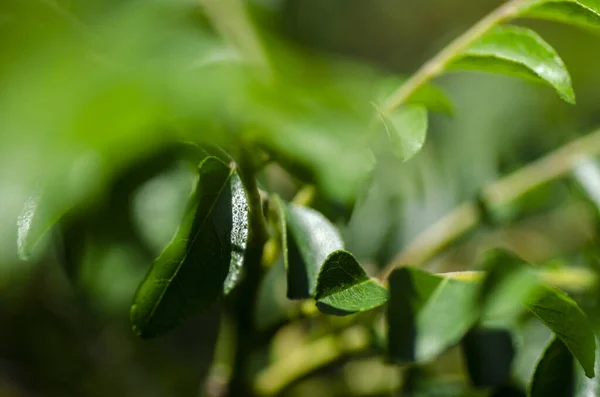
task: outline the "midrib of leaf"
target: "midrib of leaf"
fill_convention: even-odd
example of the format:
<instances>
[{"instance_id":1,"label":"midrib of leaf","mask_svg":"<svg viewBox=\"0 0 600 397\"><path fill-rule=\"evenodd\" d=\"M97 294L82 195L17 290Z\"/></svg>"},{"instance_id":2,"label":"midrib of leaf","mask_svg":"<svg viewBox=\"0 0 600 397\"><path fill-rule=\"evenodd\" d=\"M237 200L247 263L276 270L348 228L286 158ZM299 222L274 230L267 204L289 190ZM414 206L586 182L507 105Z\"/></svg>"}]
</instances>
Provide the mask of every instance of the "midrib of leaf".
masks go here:
<instances>
[{"instance_id":1,"label":"midrib of leaf","mask_svg":"<svg viewBox=\"0 0 600 397\"><path fill-rule=\"evenodd\" d=\"M172 276L169 278L165 287L161 292L159 299L157 299L148 318L152 318L171 284L176 278L179 273L181 267L187 258L190 251L190 247L194 244L202 228L212 213L213 210L223 191L229 182L234 171L233 169L230 169L230 173L216 195L205 218L202 221L197 229L197 231L189 244L186 244L186 248L184 256L180 260L178 265ZM176 281L178 286L180 290L183 297L187 299L183 290L179 284L177 280ZM157 261L161 258L159 257ZM177 233L174 235L177 236Z\"/></svg>"},{"instance_id":2,"label":"midrib of leaf","mask_svg":"<svg viewBox=\"0 0 600 397\"><path fill-rule=\"evenodd\" d=\"M393 111L406 102L409 97L415 93L418 89L443 72L446 66L461 52L467 48L478 39L493 28L503 22L516 17L523 7L529 0L509 0L498 8L493 11L474 25L468 30L449 44L428 61L402 85L389 96L379 108L384 115L391 114Z\"/></svg>"}]
</instances>

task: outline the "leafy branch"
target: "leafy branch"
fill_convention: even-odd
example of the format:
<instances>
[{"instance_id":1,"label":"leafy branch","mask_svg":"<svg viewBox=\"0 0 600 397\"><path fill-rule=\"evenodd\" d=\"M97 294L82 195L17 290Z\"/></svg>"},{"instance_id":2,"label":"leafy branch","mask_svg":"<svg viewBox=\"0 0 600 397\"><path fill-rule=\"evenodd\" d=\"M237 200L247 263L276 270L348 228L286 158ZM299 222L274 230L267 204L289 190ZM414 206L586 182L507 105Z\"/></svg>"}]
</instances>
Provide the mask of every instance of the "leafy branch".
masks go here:
<instances>
[{"instance_id":1,"label":"leafy branch","mask_svg":"<svg viewBox=\"0 0 600 397\"><path fill-rule=\"evenodd\" d=\"M389 114L403 104L420 89L430 81L444 72L446 68L454 59L458 55L483 35L499 24L511 19L516 16L522 7L528 0L510 0L480 20L463 34L449 44L428 61L403 84L390 95L381 106L381 109L384 114Z\"/></svg>"},{"instance_id":2,"label":"leafy branch","mask_svg":"<svg viewBox=\"0 0 600 397\"><path fill-rule=\"evenodd\" d=\"M492 211L496 208L509 204L533 189L539 186L562 177L573 170L584 157L600 154L600 129L590 134L573 141L549 154L501 179L483 187L481 193L481 198L485 206ZM460 204L434 224L419 235L400 252L392 260L381 272L381 279L387 279L394 269L405 265L422 266L449 244L479 224L482 219L481 207L474 201L468 201Z\"/></svg>"}]
</instances>

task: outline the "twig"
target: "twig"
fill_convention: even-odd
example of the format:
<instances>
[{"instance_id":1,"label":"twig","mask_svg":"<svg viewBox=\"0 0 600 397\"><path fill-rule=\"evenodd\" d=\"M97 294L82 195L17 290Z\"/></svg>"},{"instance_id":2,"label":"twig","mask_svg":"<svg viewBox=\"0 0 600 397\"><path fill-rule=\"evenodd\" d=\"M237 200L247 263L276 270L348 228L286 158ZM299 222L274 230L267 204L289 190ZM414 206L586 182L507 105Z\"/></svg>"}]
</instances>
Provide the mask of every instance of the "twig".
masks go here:
<instances>
[{"instance_id":1,"label":"twig","mask_svg":"<svg viewBox=\"0 0 600 397\"><path fill-rule=\"evenodd\" d=\"M220 34L243 54L250 61L260 68L268 72L270 69L268 58L254 27L248 17L244 2L240 0L199 0L210 19Z\"/></svg>"},{"instance_id":2,"label":"twig","mask_svg":"<svg viewBox=\"0 0 600 397\"><path fill-rule=\"evenodd\" d=\"M389 114L403 103L420 88L434 78L441 74L444 70L455 58L458 54L467 48L484 34L499 24L516 16L522 6L528 0L509 0L501 6L493 11L474 25L468 30L449 44L428 61L401 86L387 98L381 108L382 114Z\"/></svg>"},{"instance_id":3,"label":"twig","mask_svg":"<svg viewBox=\"0 0 600 397\"><path fill-rule=\"evenodd\" d=\"M483 201L488 208L496 208L507 204L519 198L536 187L557 179L572 171L580 159L587 155L595 155L600 154L600 129L566 145L501 179L483 187L481 196ZM386 266L381 273L381 278L385 280L396 267L405 265L420 266L433 257L443 248L479 224L481 217L480 209L475 202L469 201L461 204L432 226L419 235Z\"/></svg>"},{"instance_id":4,"label":"twig","mask_svg":"<svg viewBox=\"0 0 600 397\"><path fill-rule=\"evenodd\" d=\"M362 327L356 326L345 330L340 336L327 335L289 353L286 357L263 370L257 375L254 385L256 393L263 396L271 396L275 395L295 381L317 370L338 360L344 356L358 353L367 349L370 345L370 338L368 332Z\"/></svg>"}]
</instances>

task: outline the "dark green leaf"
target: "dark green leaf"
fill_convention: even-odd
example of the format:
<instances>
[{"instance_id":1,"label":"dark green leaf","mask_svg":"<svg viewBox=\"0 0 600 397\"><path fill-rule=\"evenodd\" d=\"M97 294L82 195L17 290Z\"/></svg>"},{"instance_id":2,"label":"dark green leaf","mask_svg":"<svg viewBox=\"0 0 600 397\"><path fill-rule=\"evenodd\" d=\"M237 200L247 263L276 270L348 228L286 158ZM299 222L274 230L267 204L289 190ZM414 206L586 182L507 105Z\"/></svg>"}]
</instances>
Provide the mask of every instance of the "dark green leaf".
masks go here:
<instances>
[{"instance_id":1,"label":"dark green leaf","mask_svg":"<svg viewBox=\"0 0 600 397\"><path fill-rule=\"evenodd\" d=\"M548 286L542 286L535 295L526 304L528 309L558 337L566 346L572 354L580 363L588 377L594 377L594 369L596 342L592 326L588 318L574 301L564 292Z\"/></svg>"},{"instance_id":2,"label":"dark green leaf","mask_svg":"<svg viewBox=\"0 0 600 397\"><path fill-rule=\"evenodd\" d=\"M467 332L477 319L477 308L474 303L478 290L478 284L470 282L464 282L431 274L417 269L402 268L394 271L390 278L391 297L388 307L388 332L389 354L394 362L402 364L413 362L428 361L459 341Z\"/></svg>"},{"instance_id":3,"label":"dark green leaf","mask_svg":"<svg viewBox=\"0 0 600 397\"><path fill-rule=\"evenodd\" d=\"M177 231L173 239L155 262L137 292L131 310L131 318L134 330L139 336L150 337L159 335L178 325L186 316L207 308L220 297L232 289L241 275L243 260L248 234L248 209L246 196L238 175L217 158L209 157L203 161L199 168L199 179L190 200L190 205L184 220Z\"/></svg>"},{"instance_id":4,"label":"dark green leaf","mask_svg":"<svg viewBox=\"0 0 600 397\"><path fill-rule=\"evenodd\" d=\"M570 103L574 103L575 99L570 76L563 62L554 49L536 33L529 29L512 26L498 26L483 36L472 45L460 54L456 58L448 68L453 69L473 70L505 74L540 81L552 87L557 91L561 98Z\"/></svg>"},{"instance_id":5,"label":"dark green leaf","mask_svg":"<svg viewBox=\"0 0 600 397\"><path fill-rule=\"evenodd\" d=\"M277 197L275 201L278 208L282 238L282 249L287 270L288 290L287 294L289 299L306 299L314 296L320 270L328 256L333 252L344 249L344 245L338 230L321 214L313 209L290 203L286 205Z\"/></svg>"},{"instance_id":6,"label":"dark green leaf","mask_svg":"<svg viewBox=\"0 0 600 397\"><path fill-rule=\"evenodd\" d=\"M369 277L352 254L341 250L332 253L327 258L318 275L316 288L315 299L320 310L326 313L339 315L343 315L370 310L385 303L388 299L388 291L374 280Z\"/></svg>"},{"instance_id":7,"label":"dark green leaf","mask_svg":"<svg viewBox=\"0 0 600 397\"><path fill-rule=\"evenodd\" d=\"M545 397L549 396L564 397L570 397L574 395L574 372L573 357L561 339L555 337L548 346L537 365L530 386L530 397Z\"/></svg>"},{"instance_id":8,"label":"dark green leaf","mask_svg":"<svg viewBox=\"0 0 600 397\"><path fill-rule=\"evenodd\" d=\"M469 374L474 386L479 387L488 387L500 385L508 380L515 351L512 340L511 334L505 329L495 329L475 328L467 333L461 344L463 349Z\"/></svg>"},{"instance_id":9,"label":"dark green leaf","mask_svg":"<svg viewBox=\"0 0 600 397\"><path fill-rule=\"evenodd\" d=\"M421 149L425 141L428 123L427 112L425 108L421 106L405 106L395 111L390 115L380 114L390 145L392 151L400 160L405 161L409 159Z\"/></svg>"},{"instance_id":10,"label":"dark green leaf","mask_svg":"<svg viewBox=\"0 0 600 397\"><path fill-rule=\"evenodd\" d=\"M600 28L600 1L596 0L539 0L531 2L522 12L521 16L549 20L576 25L583 27L596 29Z\"/></svg>"}]
</instances>

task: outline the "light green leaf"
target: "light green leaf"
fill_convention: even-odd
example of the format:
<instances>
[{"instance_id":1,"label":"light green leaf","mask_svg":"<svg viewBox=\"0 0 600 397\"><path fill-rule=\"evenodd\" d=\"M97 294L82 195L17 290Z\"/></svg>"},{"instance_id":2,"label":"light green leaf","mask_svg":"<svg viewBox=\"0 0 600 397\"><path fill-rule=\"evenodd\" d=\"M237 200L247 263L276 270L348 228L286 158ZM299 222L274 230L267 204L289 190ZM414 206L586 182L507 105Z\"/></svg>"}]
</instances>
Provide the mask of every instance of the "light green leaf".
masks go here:
<instances>
[{"instance_id":1,"label":"light green leaf","mask_svg":"<svg viewBox=\"0 0 600 397\"><path fill-rule=\"evenodd\" d=\"M480 299L482 311L482 322L488 325L510 325L526 310L524 305L540 286L538 275L535 269L513 253L503 250L496 250L488 252L482 268L487 271L480 290Z\"/></svg>"},{"instance_id":2,"label":"light green leaf","mask_svg":"<svg viewBox=\"0 0 600 397\"><path fill-rule=\"evenodd\" d=\"M63 204L62 206L54 200L51 200L51 196L40 193L28 198L21 213L18 218L17 223L17 246L20 259L25 260L30 258L37 244L46 232L57 222L67 209Z\"/></svg>"},{"instance_id":3,"label":"light green leaf","mask_svg":"<svg viewBox=\"0 0 600 397\"><path fill-rule=\"evenodd\" d=\"M190 199L190 205L184 220L177 231L173 239L153 265L137 292L131 310L131 319L134 331L142 337L152 337L165 333L177 325L187 316L207 308L235 286L241 274L244 253L248 236L248 206L245 192L238 175L220 160L214 157L207 157L199 167L199 179Z\"/></svg>"},{"instance_id":4,"label":"light green leaf","mask_svg":"<svg viewBox=\"0 0 600 397\"><path fill-rule=\"evenodd\" d=\"M580 26L585 28L600 29L600 1L596 0L535 0L526 5L520 16L555 21Z\"/></svg>"},{"instance_id":5,"label":"light green leaf","mask_svg":"<svg viewBox=\"0 0 600 397\"><path fill-rule=\"evenodd\" d=\"M343 315L370 310L385 303L388 299L388 291L374 280L369 277L352 254L341 250L332 253L327 258L320 271L318 276L315 297L319 309L327 314Z\"/></svg>"},{"instance_id":6,"label":"light green leaf","mask_svg":"<svg viewBox=\"0 0 600 397\"><path fill-rule=\"evenodd\" d=\"M478 314L475 304L478 288L476 283L459 281L430 274L421 270L406 267L394 271L390 278L390 301L388 307L388 335L389 351L392 361L402 364L427 361L432 359L460 340L477 320Z\"/></svg>"},{"instance_id":7,"label":"light green leaf","mask_svg":"<svg viewBox=\"0 0 600 397\"><path fill-rule=\"evenodd\" d=\"M287 295L289 299L306 299L314 296L320 270L328 256L333 252L344 249L344 245L340 234L336 227L332 224L320 213L310 208L290 203L286 205L278 196L275 200L278 209L282 236L282 247L287 273L288 288Z\"/></svg>"},{"instance_id":8,"label":"light green leaf","mask_svg":"<svg viewBox=\"0 0 600 397\"><path fill-rule=\"evenodd\" d=\"M422 106L430 111L442 113L451 116L454 112L453 104L445 92L438 86L431 84L427 84L422 86L418 89L406 100L406 104ZM375 97L376 103L383 103L390 94L406 82L406 78L394 76L386 78L379 82L376 89Z\"/></svg>"},{"instance_id":9,"label":"light green leaf","mask_svg":"<svg viewBox=\"0 0 600 397\"><path fill-rule=\"evenodd\" d=\"M596 342L592 325L587 317L575 302L564 292L548 286L542 286L535 295L526 304L527 308L559 338L564 343L571 353L579 362L583 368L586 375L590 378L594 377L594 369Z\"/></svg>"},{"instance_id":10,"label":"light green leaf","mask_svg":"<svg viewBox=\"0 0 600 397\"><path fill-rule=\"evenodd\" d=\"M545 397L549 396L564 397L570 397L574 395L574 374L573 357L561 339L557 338L553 338L543 354L536 368L531 381L529 393L530 397Z\"/></svg>"},{"instance_id":11,"label":"light green leaf","mask_svg":"<svg viewBox=\"0 0 600 397\"><path fill-rule=\"evenodd\" d=\"M498 26L483 36L455 58L453 62L449 65L449 69L457 69L483 71L510 75L542 82L552 87L557 91L561 98L570 103L575 103L575 95L572 87L571 78L562 60L553 48L536 33L529 29L512 26Z\"/></svg>"},{"instance_id":12,"label":"light green leaf","mask_svg":"<svg viewBox=\"0 0 600 397\"><path fill-rule=\"evenodd\" d=\"M386 115L380 114L390 143L392 152L402 161L406 161L420 151L425 141L428 124L427 112L425 108L421 106L405 106L395 111L390 115Z\"/></svg>"}]
</instances>

